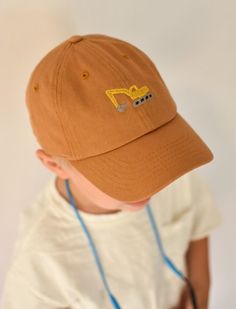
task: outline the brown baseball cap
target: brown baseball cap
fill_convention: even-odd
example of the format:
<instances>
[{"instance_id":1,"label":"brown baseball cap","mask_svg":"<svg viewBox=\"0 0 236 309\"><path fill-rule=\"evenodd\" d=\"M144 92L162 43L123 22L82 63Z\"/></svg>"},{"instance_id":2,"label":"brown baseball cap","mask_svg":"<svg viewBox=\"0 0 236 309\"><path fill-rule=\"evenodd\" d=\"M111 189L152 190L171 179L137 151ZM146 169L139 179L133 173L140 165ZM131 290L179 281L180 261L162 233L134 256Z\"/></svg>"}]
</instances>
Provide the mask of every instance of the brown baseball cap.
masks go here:
<instances>
[{"instance_id":1,"label":"brown baseball cap","mask_svg":"<svg viewBox=\"0 0 236 309\"><path fill-rule=\"evenodd\" d=\"M26 91L26 102L34 135L41 146L47 154L60 156L70 161L73 166L98 188L110 196L121 201L129 202L146 199L156 193L182 175L196 168L209 162L213 159L213 154L206 144L181 115L177 111L177 107L172 97L154 63L143 51L126 41L103 34L86 34L82 35L74 35L62 42L46 54L36 66L31 74Z\"/></svg>"}]
</instances>

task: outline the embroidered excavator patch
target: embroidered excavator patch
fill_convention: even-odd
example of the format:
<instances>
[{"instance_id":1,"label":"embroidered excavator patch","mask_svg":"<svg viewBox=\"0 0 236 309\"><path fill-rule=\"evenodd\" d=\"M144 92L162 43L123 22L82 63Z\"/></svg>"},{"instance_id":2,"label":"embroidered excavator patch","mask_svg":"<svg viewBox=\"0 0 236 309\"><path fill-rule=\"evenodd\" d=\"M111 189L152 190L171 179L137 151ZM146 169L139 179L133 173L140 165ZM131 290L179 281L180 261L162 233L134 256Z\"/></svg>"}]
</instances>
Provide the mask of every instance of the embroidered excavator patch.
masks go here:
<instances>
[{"instance_id":1,"label":"embroidered excavator patch","mask_svg":"<svg viewBox=\"0 0 236 309\"><path fill-rule=\"evenodd\" d=\"M112 89L106 90L105 92L108 97L115 107L119 112L123 112L127 109L128 105L127 101L123 103L118 103L114 95L117 94L125 94L129 96L133 101L132 106L136 108L145 103L153 97L153 94L149 92L149 88L146 86L139 88L135 85L133 85L128 89L124 88Z\"/></svg>"}]
</instances>

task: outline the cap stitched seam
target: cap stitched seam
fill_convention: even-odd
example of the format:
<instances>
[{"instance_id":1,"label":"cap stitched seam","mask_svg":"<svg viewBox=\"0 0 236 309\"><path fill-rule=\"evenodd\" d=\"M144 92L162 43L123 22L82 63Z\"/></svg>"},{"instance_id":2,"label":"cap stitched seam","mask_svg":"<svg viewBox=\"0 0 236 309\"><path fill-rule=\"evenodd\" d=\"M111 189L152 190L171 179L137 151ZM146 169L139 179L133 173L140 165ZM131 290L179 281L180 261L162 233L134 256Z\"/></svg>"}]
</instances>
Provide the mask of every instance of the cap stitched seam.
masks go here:
<instances>
[{"instance_id":1,"label":"cap stitched seam","mask_svg":"<svg viewBox=\"0 0 236 309\"><path fill-rule=\"evenodd\" d=\"M117 76L118 74L120 78L124 84L125 87L128 87L128 85L125 79L124 78L117 69L113 66L112 61L109 61L109 65L108 67L108 62L106 58L103 56L103 52L102 52L98 55L104 60L103 64L104 63L108 69L112 68L115 74L116 72ZM89 42L93 44L91 44L86 45L90 48L91 51L91 49L95 51L96 51L93 45L94 43L93 41ZM101 46L98 45L97 47L100 49L101 49ZM126 75L125 78L127 79ZM109 54L108 55L109 57Z\"/></svg>"},{"instance_id":2,"label":"cap stitched seam","mask_svg":"<svg viewBox=\"0 0 236 309\"><path fill-rule=\"evenodd\" d=\"M117 70L115 66L112 63L112 61L109 62L109 67L108 67L106 59L104 56L104 53L100 53L100 57L103 58L104 62L108 69L110 69L111 66L113 70L117 75L118 75L124 84L125 87L129 88L132 83L127 76L123 74L122 76L119 71L120 70ZM146 121L145 117L141 117L141 115L139 118L144 124L147 129L149 129L149 128ZM89 44L90 50L92 45L92 50L93 48L94 50L93 45ZM109 53L107 53L107 56L110 57ZM128 84L128 80L129 82L131 84ZM101 48L100 45L99 48ZM106 53L106 50L105 51Z\"/></svg>"},{"instance_id":3,"label":"cap stitched seam","mask_svg":"<svg viewBox=\"0 0 236 309\"><path fill-rule=\"evenodd\" d=\"M64 61L66 60L66 55L70 52L70 48L73 43L69 44L71 45L66 45L61 54L61 58L57 65L55 79L55 111L57 115L59 121L63 132L64 132L64 137L71 155L73 156L73 150L71 147L70 143L69 143L67 138L66 129L63 124L60 117L59 108L59 99L61 103L61 99L59 93L59 89L61 94L62 85L61 80L62 82L62 73Z\"/></svg>"}]
</instances>

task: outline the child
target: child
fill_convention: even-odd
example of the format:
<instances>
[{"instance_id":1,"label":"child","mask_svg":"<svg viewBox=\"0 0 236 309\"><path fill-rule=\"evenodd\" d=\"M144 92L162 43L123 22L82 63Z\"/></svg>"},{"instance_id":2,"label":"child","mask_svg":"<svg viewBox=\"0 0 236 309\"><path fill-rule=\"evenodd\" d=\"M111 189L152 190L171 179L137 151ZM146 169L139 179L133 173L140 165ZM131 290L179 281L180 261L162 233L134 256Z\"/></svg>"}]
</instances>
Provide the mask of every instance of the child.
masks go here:
<instances>
[{"instance_id":1,"label":"child","mask_svg":"<svg viewBox=\"0 0 236 309\"><path fill-rule=\"evenodd\" d=\"M210 284L210 273L208 261L208 234L223 221L207 183L193 170L213 160L213 155L208 147L177 111L177 107L155 65L145 53L128 42L103 34L73 35L51 50L37 65L31 75L26 91L26 101L34 134L42 148L36 151L37 156L52 173L52 177L36 198L34 204L23 211L20 218L19 233L15 246L12 262L7 274L3 296L3 309L60 309L106 309L111 308L134 309L153 309L192 308L193 299L183 277L176 276L176 269L165 263L166 255L191 284L195 294L196 308L207 309ZM158 234L163 243L158 242Z\"/></svg>"}]
</instances>

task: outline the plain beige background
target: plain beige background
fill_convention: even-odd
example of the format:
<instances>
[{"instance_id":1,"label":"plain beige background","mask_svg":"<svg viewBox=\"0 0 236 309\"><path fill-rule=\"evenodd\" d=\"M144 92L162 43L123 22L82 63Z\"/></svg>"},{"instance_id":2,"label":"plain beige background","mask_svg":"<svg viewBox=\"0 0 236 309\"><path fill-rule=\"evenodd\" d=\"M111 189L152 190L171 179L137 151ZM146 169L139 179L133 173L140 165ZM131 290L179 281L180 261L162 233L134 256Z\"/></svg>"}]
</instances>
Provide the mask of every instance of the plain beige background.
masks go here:
<instances>
[{"instance_id":1,"label":"plain beige background","mask_svg":"<svg viewBox=\"0 0 236 309\"><path fill-rule=\"evenodd\" d=\"M236 66L235 55L236 51L235 36L235 14L236 6L234 1L211 1L207 0L191 1L187 0L171 1L111 1L78 1L55 0L51 1L4 1L0 3L0 141L1 152L0 169L1 173L0 186L0 289L1 292L16 236L19 212L25 207L30 206L35 196L49 177L49 173L34 154L38 146L32 133L24 101L24 92L29 75L35 65L45 53L68 37L75 34L102 33L118 37L134 44L145 51L153 60L171 92L180 112L210 147L215 155L215 160L197 170L209 181L215 195L217 203L224 216L224 225L211 234L211 252L212 284L210 298L210 309L232 308L236 305L234 298L236 253L234 236L236 231L235 226L236 211L235 207L236 141L235 72Z\"/></svg>"}]
</instances>

